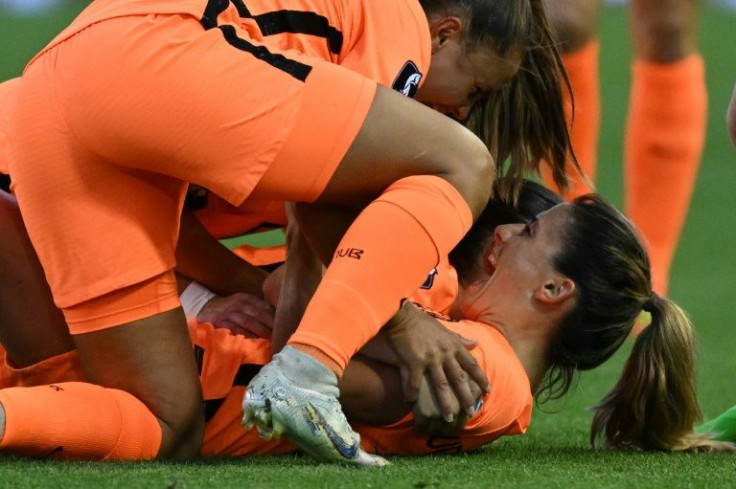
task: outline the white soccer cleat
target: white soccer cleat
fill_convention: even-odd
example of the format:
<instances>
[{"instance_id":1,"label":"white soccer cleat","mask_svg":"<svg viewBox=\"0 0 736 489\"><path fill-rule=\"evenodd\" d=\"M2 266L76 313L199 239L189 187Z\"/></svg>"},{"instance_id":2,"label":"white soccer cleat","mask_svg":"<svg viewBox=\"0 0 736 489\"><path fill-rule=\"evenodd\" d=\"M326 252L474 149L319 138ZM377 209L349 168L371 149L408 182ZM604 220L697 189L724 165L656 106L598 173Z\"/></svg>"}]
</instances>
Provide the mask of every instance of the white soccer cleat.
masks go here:
<instances>
[{"instance_id":1,"label":"white soccer cleat","mask_svg":"<svg viewBox=\"0 0 736 489\"><path fill-rule=\"evenodd\" d=\"M262 438L269 440L284 435L310 455L321 461L340 462L362 466L383 466L389 463L381 457L369 454L361 448L359 435L352 430L343 413L337 397L337 380L332 372L313 358L287 346L283 351L275 356L273 361L261 369L260 373L253 378L248 387L243 402L243 426L247 428L257 427ZM302 387L291 381L284 373L284 368L290 372L296 371L302 384L313 388Z\"/></svg>"}]
</instances>

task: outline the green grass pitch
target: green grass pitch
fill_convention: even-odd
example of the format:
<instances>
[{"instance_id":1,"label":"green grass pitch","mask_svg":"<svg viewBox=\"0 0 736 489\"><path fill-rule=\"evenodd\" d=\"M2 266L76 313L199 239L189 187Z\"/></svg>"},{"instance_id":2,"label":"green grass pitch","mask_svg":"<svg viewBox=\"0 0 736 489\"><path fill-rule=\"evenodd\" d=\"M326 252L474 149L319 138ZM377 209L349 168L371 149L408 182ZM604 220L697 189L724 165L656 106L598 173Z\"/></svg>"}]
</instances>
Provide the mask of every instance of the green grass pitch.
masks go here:
<instances>
[{"instance_id":1,"label":"green grass pitch","mask_svg":"<svg viewBox=\"0 0 736 489\"><path fill-rule=\"evenodd\" d=\"M588 444L588 428L592 414L587 410L615 383L628 347L595 372L582 375L573 394L560 401L538 407L528 434L499 440L478 453L459 456L392 459L392 467L368 471L316 464L303 457L265 458L192 462L114 463L61 463L0 456L0 487L19 488L77 487L221 488L225 487L299 489L343 487L352 489L393 487L418 489L454 487L533 488L736 488L736 456L705 456L627 453L610 453L592 450ZM713 417L736 402L736 327L730 313L736 294L736 193L730 186L736 181L736 150L729 145L723 116L736 78L736 14L706 7L702 15L700 44L707 63L710 112L707 146L696 192L673 271L670 296L688 310L697 328L699 344L699 392L706 417ZM621 181L622 138L629 82L626 10L607 7L602 18L602 70L603 120L600 148L599 191L618 205L622 204ZM0 81L18 75L31 56L53 37L86 2L75 0L46 16L31 18L12 18L0 11Z\"/></svg>"}]
</instances>

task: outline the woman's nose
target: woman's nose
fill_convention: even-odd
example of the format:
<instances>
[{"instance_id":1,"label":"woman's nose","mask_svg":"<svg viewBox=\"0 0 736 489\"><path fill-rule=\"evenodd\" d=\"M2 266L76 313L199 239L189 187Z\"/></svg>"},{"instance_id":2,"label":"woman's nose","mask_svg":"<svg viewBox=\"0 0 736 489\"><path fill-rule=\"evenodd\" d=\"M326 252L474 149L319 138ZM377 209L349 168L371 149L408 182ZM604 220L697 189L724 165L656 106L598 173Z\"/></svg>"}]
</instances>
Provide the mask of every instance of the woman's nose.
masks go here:
<instances>
[{"instance_id":1,"label":"woman's nose","mask_svg":"<svg viewBox=\"0 0 736 489\"><path fill-rule=\"evenodd\" d=\"M521 230L523 230L524 224L507 224L505 225L501 225L496 227L494 234L496 238L499 242L504 243L509 239L514 236L520 234Z\"/></svg>"}]
</instances>

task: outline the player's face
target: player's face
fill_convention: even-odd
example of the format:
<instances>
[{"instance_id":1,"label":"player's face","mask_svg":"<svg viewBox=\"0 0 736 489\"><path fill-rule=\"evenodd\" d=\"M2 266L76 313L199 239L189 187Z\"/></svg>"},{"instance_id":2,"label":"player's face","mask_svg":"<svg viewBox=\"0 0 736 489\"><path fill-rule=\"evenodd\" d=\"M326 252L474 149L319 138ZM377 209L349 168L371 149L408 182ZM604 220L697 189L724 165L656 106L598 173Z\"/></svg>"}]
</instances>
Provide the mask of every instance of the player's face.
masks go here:
<instances>
[{"instance_id":1,"label":"player's face","mask_svg":"<svg viewBox=\"0 0 736 489\"><path fill-rule=\"evenodd\" d=\"M512 49L504 56L498 55L496 51L490 48L470 50L459 37L445 39L433 53L429 71L425 82L419 90L416 97L417 100L459 121L464 121L475 103L501 87L513 78L519 70L522 53L522 49Z\"/></svg>"},{"instance_id":2,"label":"player's face","mask_svg":"<svg viewBox=\"0 0 736 489\"><path fill-rule=\"evenodd\" d=\"M492 249L488 257L489 262L495 269L493 276L494 281L498 280L510 284L538 286L544 282L554 271L554 257L560 252L563 242L563 233L569 222L570 204L560 204L540 214L534 219L525 224L511 224L498 226L495 231Z\"/></svg>"},{"instance_id":3,"label":"player's face","mask_svg":"<svg viewBox=\"0 0 736 489\"><path fill-rule=\"evenodd\" d=\"M493 241L485 254L485 259L489 261L485 270L490 274L486 278L468 286L458 304L455 316L467 319L476 320L494 311L502 303L506 308L510 307L508 301L531 301L535 291L549 283L550 279L560 277L554 267L554 258L561 249L564 230L569 221L570 205L562 204L540 214L536 218L526 224L513 224L503 225L496 228Z\"/></svg>"}]
</instances>

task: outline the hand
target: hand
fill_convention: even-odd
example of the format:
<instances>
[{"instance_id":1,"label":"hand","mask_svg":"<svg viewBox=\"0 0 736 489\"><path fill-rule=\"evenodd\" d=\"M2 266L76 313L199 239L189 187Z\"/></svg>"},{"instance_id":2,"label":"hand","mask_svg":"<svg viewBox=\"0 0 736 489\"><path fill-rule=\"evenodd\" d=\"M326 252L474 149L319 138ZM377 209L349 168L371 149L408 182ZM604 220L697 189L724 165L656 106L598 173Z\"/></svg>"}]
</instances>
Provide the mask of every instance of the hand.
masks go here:
<instances>
[{"instance_id":1,"label":"hand","mask_svg":"<svg viewBox=\"0 0 736 489\"><path fill-rule=\"evenodd\" d=\"M217 296L209 300L197 315L197 320L212 323L215 327L228 329L234 333L253 338L270 338L273 328L274 310L266 301L254 295L242 292L223 297Z\"/></svg>"},{"instance_id":2,"label":"hand","mask_svg":"<svg viewBox=\"0 0 736 489\"><path fill-rule=\"evenodd\" d=\"M464 338L446 329L438 320L416 308L408 300L386 327L386 333L399 360L404 393L408 403L416 403L425 373L429 375L431 390L436 399L442 418L447 422L452 422L462 413L469 416L473 414L478 397L477 392L490 392L490 385L485 374L468 350L475 347L475 342Z\"/></svg>"},{"instance_id":3,"label":"hand","mask_svg":"<svg viewBox=\"0 0 736 489\"><path fill-rule=\"evenodd\" d=\"M448 422L442 417L437 399L431 386L429 377L426 374L422 379L417 401L413 406L414 424L414 430L421 434L448 437L453 437L458 436L471 416L465 412L461 412L459 403L456 398L451 399L454 401L452 408L454 411L459 413L452 422ZM476 383L472 383L470 388L474 387L473 394L478 400L481 396L482 392Z\"/></svg>"}]
</instances>

